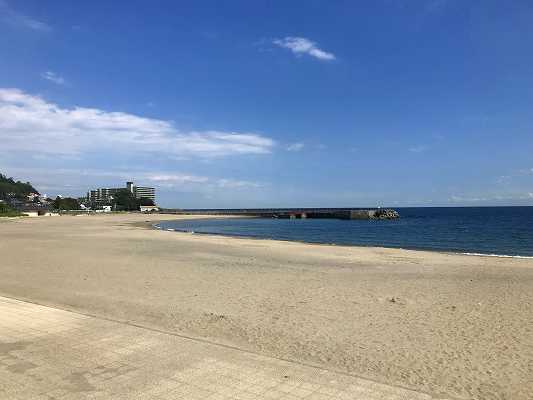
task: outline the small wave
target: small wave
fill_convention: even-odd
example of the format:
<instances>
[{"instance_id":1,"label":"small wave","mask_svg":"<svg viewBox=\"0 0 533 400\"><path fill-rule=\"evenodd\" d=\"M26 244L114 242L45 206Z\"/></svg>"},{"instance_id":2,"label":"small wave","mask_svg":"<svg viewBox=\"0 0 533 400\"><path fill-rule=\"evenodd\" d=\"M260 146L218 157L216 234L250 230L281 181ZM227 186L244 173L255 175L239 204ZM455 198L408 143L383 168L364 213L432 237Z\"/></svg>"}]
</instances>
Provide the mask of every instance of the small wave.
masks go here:
<instances>
[{"instance_id":1,"label":"small wave","mask_svg":"<svg viewBox=\"0 0 533 400\"><path fill-rule=\"evenodd\" d=\"M174 231L176 230L172 228L168 228L165 230L170 231Z\"/></svg>"},{"instance_id":2,"label":"small wave","mask_svg":"<svg viewBox=\"0 0 533 400\"><path fill-rule=\"evenodd\" d=\"M490 257L507 258L532 259L533 259L533 256L527 256L513 255L509 255L493 254L481 253L464 252L459 254L474 256Z\"/></svg>"}]
</instances>

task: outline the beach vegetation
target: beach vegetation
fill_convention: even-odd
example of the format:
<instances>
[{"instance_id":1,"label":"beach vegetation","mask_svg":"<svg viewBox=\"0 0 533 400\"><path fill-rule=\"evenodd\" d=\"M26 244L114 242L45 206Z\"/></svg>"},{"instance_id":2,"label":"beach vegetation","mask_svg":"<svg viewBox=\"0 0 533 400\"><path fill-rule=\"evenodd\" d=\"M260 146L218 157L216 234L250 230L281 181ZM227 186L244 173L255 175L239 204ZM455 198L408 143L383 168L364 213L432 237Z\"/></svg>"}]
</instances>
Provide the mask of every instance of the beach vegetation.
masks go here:
<instances>
[{"instance_id":1,"label":"beach vegetation","mask_svg":"<svg viewBox=\"0 0 533 400\"><path fill-rule=\"evenodd\" d=\"M4 203L0 203L0 217L15 217L22 216L23 214L12 208L8 205Z\"/></svg>"}]
</instances>

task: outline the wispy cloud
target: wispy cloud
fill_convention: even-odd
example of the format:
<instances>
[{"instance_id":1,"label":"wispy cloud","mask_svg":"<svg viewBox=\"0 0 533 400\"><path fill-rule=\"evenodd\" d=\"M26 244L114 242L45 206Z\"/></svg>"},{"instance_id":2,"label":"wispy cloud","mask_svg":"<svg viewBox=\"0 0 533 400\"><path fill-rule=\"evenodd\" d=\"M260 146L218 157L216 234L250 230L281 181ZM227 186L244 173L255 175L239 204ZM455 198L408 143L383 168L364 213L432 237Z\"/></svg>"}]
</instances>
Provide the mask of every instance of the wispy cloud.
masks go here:
<instances>
[{"instance_id":1,"label":"wispy cloud","mask_svg":"<svg viewBox=\"0 0 533 400\"><path fill-rule=\"evenodd\" d=\"M256 154L266 154L271 152L275 144L271 138L255 133L247 133L216 131L193 131L183 132L177 129L171 121L143 117L123 112L112 112L94 108L77 107L71 108L63 108L38 96L31 95L17 89L0 89L0 140L4 151L22 151L42 154L77 155L92 151L111 151L115 154L122 152L133 154L153 154L207 158L233 155Z\"/></svg>"},{"instance_id":2,"label":"wispy cloud","mask_svg":"<svg viewBox=\"0 0 533 400\"><path fill-rule=\"evenodd\" d=\"M421 153L426 151L429 150L429 146L425 145L415 145L417 146L413 146L408 149L410 152L417 153Z\"/></svg>"},{"instance_id":3,"label":"wispy cloud","mask_svg":"<svg viewBox=\"0 0 533 400\"><path fill-rule=\"evenodd\" d=\"M204 176L200 176L185 174L151 174L144 177L151 181L160 183L173 185L177 184L194 183L203 183L207 182L210 178Z\"/></svg>"},{"instance_id":4,"label":"wispy cloud","mask_svg":"<svg viewBox=\"0 0 533 400\"><path fill-rule=\"evenodd\" d=\"M257 182L248 181L244 180L224 179L219 179L216 183L218 187L223 188L258 188L263 186L263 185Z\"/></svg>"},{"instance_id":5,"label":"wispy cloud","mask_svg":"<svg viewBox=\"0 0 533 400\"><path fill-rule=\"evenodd\" d=\"M511 181L512 176L508 175L502 175L496 178L496 183L500 184L504 184L509 183L510 179Z\"/></svg>"},{"instance_id":6,"label":"wispy cloud","mask_svg":"<svg viewBox=\"0 0 533 400\"><path fill-rule=\"evenodd\" d=\"M521 168L523 169L512 170L514 171L507 172L507 174L496 177L495 182L499 184L508 184L518 179L523 179L524 177L528 177L532 175L533 175L533 168Z\"/></svg>"},{"instance_id":7,"label":"wispy cloud","mask_svg":"<svg viewBox=\"0 0 533 400\"><path fill-rule=\"evenodd\" d=\"M487 197L468 197L456 195L452 195L450 198L450 201L453 202L482 202L487 201L490 199Z\"/></svg>"},{"instance_id":8,"label":"wispy cloud","mask_svg":"<svg viewBox=\"0 0 533 400\"><path fill-rule=\"evenodd\" d=\"M33 18L29 16L23 14L15 10L4 0L0 0L0 18L3 22L12 26L17 27L43 32L48 32L52 30L51 26L46 23Z\"/></svg>"},{"instance_id":9,"label":"wispy cloud","mask_svg":"<svg viewBox=\"0 0 533 400\"><path fill-rule=\"evenodd\" d=\"M280 39L276 39L272 42L277 46L288 49L294 54L298 56L303 55L308 55L317 59L325 61L331 61L336 59L336 56L332 53L323 50L318 47L316 43L306 38L302 37L295 37L290 36Z\"/></svg>"},{"instance_id":10,"label":"wispy cloud","mask_svg":"<svg viewBox=\"0 0 533 400\"><path fill-rule=\"evenodd\" d=\"M533 193L516 192L514 193L492 194L477 196L452 195L449 200L453 203L475 203L498 202L507 201L528 200L533 198Z\"/></svg>"},{"instance_id":11,"label":"wispy cloud","mask_svg":"<svg viewBox=\"0 0 533 400\"><path fill-rule=\"evenodd\" d=\"M533 175L533 168L523 168L513 171L511 174L511 176L518 176L529 175Z\"/></svg>"},{"instance_id":12,"label":"wispy cloud","mask_svg":"<svg viewBox=\"0 0 533 400\"><path fill-rule=\"evenodd\" d=\"M293 143L288 145L286 148L287 151L296 152L301 151L304 147L305 146L304 143L298 142L297 143Z\"/></svg>"},{"instance_id":13,"label":"wispy cloud","mask_svg":"<svg viewBox=\"0 0 533 400\"><path fill-rule=\"evenodd\" d=\"M60 85L65 85L66 83L65 79L62 77L51 71L46 71L41 74L41 77L54 83Z\"/></svg>"},{"instance_id":14,"label":"wispy cloud","mask_svg":"<svg viewBox=\"0 0 533 400\"><path fill-rule=\"evenodd\" d=\"M169 188L194 184L201 184L205 188L237 189L244 188L259 188L264 185L258 182L228 178L217 178L186 174L168 174L160 173L158 174L140 174L139 176L144 179L150 181L159 186L163 186Z\"/></svg>"}]
</instances>

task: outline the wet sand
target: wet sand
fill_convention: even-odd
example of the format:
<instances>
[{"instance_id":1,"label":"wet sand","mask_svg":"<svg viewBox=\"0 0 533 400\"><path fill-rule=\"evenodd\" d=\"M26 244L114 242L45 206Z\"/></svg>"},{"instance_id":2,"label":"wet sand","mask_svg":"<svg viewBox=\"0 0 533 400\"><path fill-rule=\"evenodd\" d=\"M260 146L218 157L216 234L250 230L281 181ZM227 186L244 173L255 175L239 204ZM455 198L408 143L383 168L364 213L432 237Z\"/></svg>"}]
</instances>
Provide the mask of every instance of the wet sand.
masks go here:
<instances>
[{"instance_id":1,"label":"wet sand","mask_svg":"<svg viewBox=\"0 0 533 400\"><path fill-rule=\"evenodd\" d=\"M148 221L162 219L158 216L124 214L74 217L67 216L17 219L0 222L0 294L198 337L281 358L316 364L383 382L456 398L499 399L530 399L533 394L533 260L469 256L408 250L331 246L181 233L145 229Z\"/></svg>"}]
</instances>

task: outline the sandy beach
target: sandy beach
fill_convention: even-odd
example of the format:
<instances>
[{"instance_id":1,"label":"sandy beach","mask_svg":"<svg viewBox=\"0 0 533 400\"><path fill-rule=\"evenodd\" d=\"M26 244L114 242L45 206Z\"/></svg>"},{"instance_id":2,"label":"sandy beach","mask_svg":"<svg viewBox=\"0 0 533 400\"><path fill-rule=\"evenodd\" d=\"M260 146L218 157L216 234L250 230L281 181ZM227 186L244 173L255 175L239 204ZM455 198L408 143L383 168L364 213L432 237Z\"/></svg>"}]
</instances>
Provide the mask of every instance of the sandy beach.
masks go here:
<instances>
[{"instance_id":1,"label":"sandy beach","mask_svg":"<svg viewBox=\"0 0 533 400\"><path fill-rule=\"evenodd\" d=\"M392 249L332 246L190 234L148 229L149 223L161 219L187 218L182 216L122 214L118 215L48 217L0 220L0 295L21 299L178 333L281 358L314 364L366 378L453 398L496 399L531 399L533 395L533 259L485 257Z\"/></svg>"}]
</instances>

